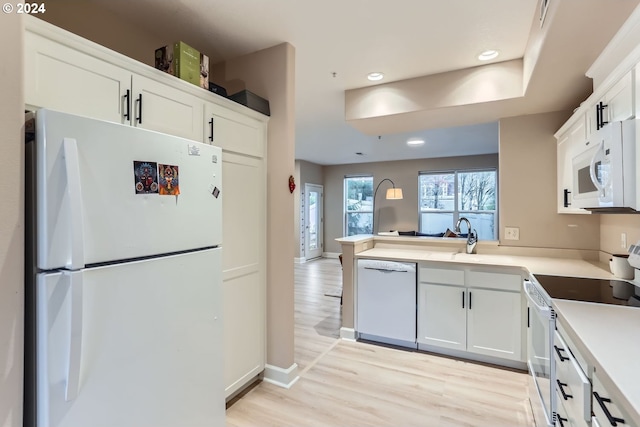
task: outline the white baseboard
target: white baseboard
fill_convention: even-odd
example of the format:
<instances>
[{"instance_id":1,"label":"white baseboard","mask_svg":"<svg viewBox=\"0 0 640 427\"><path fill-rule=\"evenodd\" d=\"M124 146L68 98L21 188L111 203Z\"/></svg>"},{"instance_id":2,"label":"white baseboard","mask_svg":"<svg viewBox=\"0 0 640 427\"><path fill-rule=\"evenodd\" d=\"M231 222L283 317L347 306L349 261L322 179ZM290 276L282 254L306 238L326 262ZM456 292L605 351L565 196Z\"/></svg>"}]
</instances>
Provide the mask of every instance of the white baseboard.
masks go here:
<instances>
[{"instance_id":1,"label":"white baseboard","mask_svg":"<svg viewBox=\"0 0 640 427\"><path fill-rule=\"evenodd\" d=\"M306 258L304 257L295 257L294 259L294 263L297 264L307 263L306 262Z\"/></svg>"},{"instance_id":2,"label":"white baseboard","mask_svg":"<svg viewBox=\"0 0 640 427\"><path fill-rule=\"evenodd\" d=\"M323 252L322 256L325 258L335 258L337 259L339 257L340 253L328 252Z\"/></svg>"},{"instance_id":3,"label":"white baseboard","mask_svg":"<svg viewBox=\"0 0 640 427\"><path fill-rule=\"evenodd\" d=\"M264 377L262 380L280 387L288 389L292 387L299 378L298 373L298 365L294 362L289 368L285 369L275 366L267 364L265 366Z\"/></svg>"},{"instance_id":4,"label":"white baseboard","mask_svg":"<svg viewBox=\"0 0 640 427\"><path fill-rule=\"evenodd\" d=\"M355 329L351 328L340 327L340 338L346 340L354 341L356 340L356 336Z\"/></svg>"}]
</instances>

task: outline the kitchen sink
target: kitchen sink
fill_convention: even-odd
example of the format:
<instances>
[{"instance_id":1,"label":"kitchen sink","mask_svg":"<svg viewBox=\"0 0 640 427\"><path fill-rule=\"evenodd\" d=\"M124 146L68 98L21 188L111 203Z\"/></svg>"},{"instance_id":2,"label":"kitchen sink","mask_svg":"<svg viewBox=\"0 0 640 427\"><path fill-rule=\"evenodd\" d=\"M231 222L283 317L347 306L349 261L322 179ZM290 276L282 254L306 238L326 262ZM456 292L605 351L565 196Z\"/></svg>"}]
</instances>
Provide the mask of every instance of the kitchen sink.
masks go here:
<instances>
[{"instance_id":1,"label":"kitchen sink","mask_svg":"<svg viewBox=\"0 0 640 427\"><path fill-rule=\"evenodd\" d=\"M481 263L494 264L511 265L514 261L512 257L503 255L483 254L478 254L456 253L452 259L463 262Z\"/></svg>"}]
</instances>

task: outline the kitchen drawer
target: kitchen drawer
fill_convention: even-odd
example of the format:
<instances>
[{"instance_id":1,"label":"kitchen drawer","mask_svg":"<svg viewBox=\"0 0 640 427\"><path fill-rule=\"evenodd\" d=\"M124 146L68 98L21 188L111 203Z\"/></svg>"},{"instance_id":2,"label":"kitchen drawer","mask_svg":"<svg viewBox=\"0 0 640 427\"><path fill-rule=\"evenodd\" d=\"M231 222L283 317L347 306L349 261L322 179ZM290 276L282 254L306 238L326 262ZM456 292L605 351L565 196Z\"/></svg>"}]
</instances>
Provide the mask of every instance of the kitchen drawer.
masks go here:
<instances>
[{"instance_id":1,"label":"kitchen drawer","mask_svg":"<svg viewBox=\"0 0 640 427\"><path fill-rule=\"evenodd\" d=\"M557 402L555 427L589 427L589 423L579 417L572 416L571 412L564 406L564 402L563 398L558 389L556 389L556 402Z\"/></svg>"},{"instance_id":2,"label":"kitchen drawer","mask_svg":"<svg viewBox=\"0 0 640 427\"><path fill-rule=\"evenodd\" d=\"M596 373L594 370L593 379L593 416L596 422L592 425L598 425L602 427L616 426L625 427L637 427L627 415L623 411L609 391L607 391L598 378ZM613 418L610 419L607 415L607 413Z\"/></svg>"},{"instance_id":3,"label":"kitchen drawer","mask_svg":"<svg viewBox=\"0 0 640 427\"><path fill-rule=\"evenodd\" d=\"M578 350L576 346L569 337L566 332L561 322L556 322L556 327L561 337L571 353L575 358L586 377L590 377L592 368L587 362L586 360Z\"/></svg>"},{"instance_id":4,"label":"kitchen drawer","mask_svg":"<svg viewBox=\"0 0 640 427\"><path fill-rule=\"evenodd\" d=\"M569 418L575 420L579 419L588 422L591 420L591 385L588 379L569 350L559 333L555 330L554 343L554 354L556 366L556 388L559 395L558 401L563 403Z\"/></svg>"},{"instance_id":5,"label":"kitchen drawer","mask_svg":"<svg viewBox=\"0 0 640 427\"><path fill-rule=\"evenodd\" d=\"M467 284L470 287L479 287L492 289L520 291L522 287L523 280L521 276L517 274L508 274L483 271L468 271Z\"/></svg>"},{"instance_id":6,"label":"kitchen drawer","mask_svg":"<svg viewBox=\"0 0 640 427\"><path fill-rule=\"evenodd\" d=\"M439 268L423 267L421 266L419 270L419 276L418 278L420 282L425 282L439 284L444 284L464 286L465 282L465 274L464 270L457 269Z\"/></svg>"}]
</instances>

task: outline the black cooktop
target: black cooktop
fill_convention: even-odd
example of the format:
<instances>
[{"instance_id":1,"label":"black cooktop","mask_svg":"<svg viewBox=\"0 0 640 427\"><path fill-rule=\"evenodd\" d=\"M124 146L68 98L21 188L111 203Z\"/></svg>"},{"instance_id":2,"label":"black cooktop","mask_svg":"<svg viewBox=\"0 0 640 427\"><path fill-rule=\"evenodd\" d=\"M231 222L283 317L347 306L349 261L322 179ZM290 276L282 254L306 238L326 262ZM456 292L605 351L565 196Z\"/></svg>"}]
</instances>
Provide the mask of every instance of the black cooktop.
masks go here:
<instances>
[{"instance_id":1,"label":"black cooktop","mask_svg":"<svg viewBox=\"0 0 640 427\"><path fill-rule=\"evenodd\" d=\"M636 306L640 303L640 299L633 297L635 289L634 285L628 282L620 280L613 280L540 275L534 274L535 278L546 291L551 298L610 304L629 306Z\"/></svg>"}]
</instances>

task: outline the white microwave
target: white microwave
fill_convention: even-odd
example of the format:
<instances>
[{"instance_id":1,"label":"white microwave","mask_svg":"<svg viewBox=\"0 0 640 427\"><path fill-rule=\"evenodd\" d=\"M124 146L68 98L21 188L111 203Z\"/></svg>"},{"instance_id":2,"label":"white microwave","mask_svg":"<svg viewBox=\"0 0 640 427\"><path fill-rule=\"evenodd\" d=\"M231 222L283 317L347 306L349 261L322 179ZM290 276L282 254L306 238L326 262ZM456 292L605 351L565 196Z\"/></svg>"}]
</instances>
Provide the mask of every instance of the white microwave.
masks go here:
<instances>
[{"instance_id":1,"label":"white microwave","mask_svg":"<svg viewBox=\"0 0 640 427\"><path fill-rule=\"evenodd\" d=\"M572 160L572 181L573 185L572 206L602 213L617 211L621 212L638 210L636 202L636 119L609 123L593 134L576 153Z\"/></svg>"}]
</instances>

